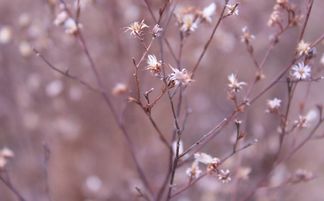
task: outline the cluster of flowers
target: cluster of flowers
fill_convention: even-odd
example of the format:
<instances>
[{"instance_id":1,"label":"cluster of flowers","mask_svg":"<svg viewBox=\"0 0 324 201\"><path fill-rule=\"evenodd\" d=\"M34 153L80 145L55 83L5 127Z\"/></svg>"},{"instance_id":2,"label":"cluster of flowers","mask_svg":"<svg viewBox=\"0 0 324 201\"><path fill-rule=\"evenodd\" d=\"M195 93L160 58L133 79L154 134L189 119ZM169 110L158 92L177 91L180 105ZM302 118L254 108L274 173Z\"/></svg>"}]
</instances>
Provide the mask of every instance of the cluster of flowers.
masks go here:
<instances>
[{"instance_id":1,"label":"cluster of flowers","mask_svg":"<svg viewBox=\"0 0 324 201\"><path fill-rule=\"evenodd\" d=\"M205 153L197 153L193 155L195 159L192 164L191 167L186 170L186 173L190 179L191 180L197 178L202 174L202 170L200 169L199 164L202 164L206 166L206 172L211 175L216 173L217 176L220 181L224 183L227 183L231 181L230 172L228 169L220 169L219 167L221 163L220 159L211 156Z\"/></svg>"}]
</instances>

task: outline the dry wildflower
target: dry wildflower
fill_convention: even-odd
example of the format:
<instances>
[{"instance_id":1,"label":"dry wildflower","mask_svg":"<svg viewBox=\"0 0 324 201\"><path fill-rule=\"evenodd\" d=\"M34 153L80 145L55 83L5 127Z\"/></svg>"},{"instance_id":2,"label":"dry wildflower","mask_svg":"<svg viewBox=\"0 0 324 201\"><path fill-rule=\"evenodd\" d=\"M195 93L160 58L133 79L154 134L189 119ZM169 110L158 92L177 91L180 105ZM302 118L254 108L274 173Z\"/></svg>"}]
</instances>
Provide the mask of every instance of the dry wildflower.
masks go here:
<instances>
[{"instance_id":1,"label":"dry wildflower","mask_svg":"<svg viewBox=\"0 0 324 201\"><path fill-rule=\"evenodd\" d=\"M112 94L115 96L123 95L124 94L128 92L128 88L126 84L122 83L117 83L112 90Z\"/></svg>"},{"instance_id":2,"label":"dry wildflower","mask_svg":"<svg viewBox=\"0 0 324 201\"><path fill-rule=\"evenodd\" d=\"M274 113L278 111L278 110L281 106L281 102L283 101L277 98L273 98L275 99L269 100L267 102L267 107L268 105L267 112L272 113Z\"/></svg>"},{"instance_id":3,"label":"dry wildflower","mask_svg":"<svg viewBox=\"0 0 324 201\"><path fill-rule=\"evenodd\" d=\"M300 129L309 127L310 122L311 122L316 119L318 115L316 111L315 110L311 110L305 115L299 115L298 119L294 121L295 126Z\"/></svg>"},{"instance_id":4,"label":"dry wildflower","mask_svg":"<svg viewBox=\"0 0 324 201\"><path fill-rule=\"evenodd\" d=\"M184 68L181 70L180 70L176 68L172 68L174 67L170 66L173 72L171 73L169 77L170 81L174 82L176 86L177 85L181 84L186 85L190 84L193 80L191 78L192 74L189 72Z\"/></svg>"},{"instance_id":5,"label":"dry wildflower","mask_svg":"<svg viewBox=\"0 0 324 201\"><path fill-rule=\"evenodd\" d=\"M161 28L159 24L157 24L153 27L152 31L153 35L153 37L160 37L161 33L163 30L162 26Z\"/></svg>"},{"instance_id":6,"label":"dry wildflower","mask_svg":"<svg viewBox=\"0 0 324 201\"><path fill-rule=\"evenodd\" d=\"M297 53L300 55L304 55L302 54L308 55L309 51L311 50L310 45L311 44L304 42L302 39L298 44L297 49Z\"/></svg>"},{"instance_id":7,"label":"dry wildflower","mask_svg":"<svg viewBox=\"0 0 324 201\"><path fill-rule=\"evenodd\" d=\"M227 183L231 181L230 172L231 171L227 169L225 170L221 169L218 173L217 176L219 180L223 183Z\"/></svg>"},{"instance_id":8,"label":"dry wildflower","mask_svg":"<svg viewBox=\"0 0 324 201\"><path fill-rule=\"evenodd\" d=\"M267 23L269 27L270 26L271 27L275 25L276 24L281 24L282 19L280 15L280 11L278 10L274 10L271 14L269 19Z\"/></svg>"},{"instance_id":9,"label":"dry wildflower","mask_svg":"<svg viewBox=\"0 0 324 201\"><path fill-rule=\"evenodd\" d=\"M201 18L209 23L211 23L212 19L211 17L215 14L216 9L216 5L215 3L211 3L211 4L203 9L201 13Z\"/></svg>"},{"instance_id":10,"label":"dry wildflower","mask_svg":"<svg viewBox=\"0 0 324 201\"><path fill-rule=\"evenodd\" d=\"M235 4L227 4L226 7L228 15L234 15L238 16L239 14L238 4L237 3Z\"/></svg>"},{"instance_id":11,"label":"dry wildflower","mask_svg":"<svg viewBox=\"0 0 324 201\"><path fill-rule=\"evenodd\" d=\"M191 167L186 170L186 173L187 175L190 179L197 178L201 175L202 172L200 168L199 169L199 165L198 161L195 160L192 164Z\"/></svg>"},{"instance_id":12,"label":"dry wildflower","mask_svg":"<svg viewBox=\"0 0 324 201\"><path fill-rule=\"evenodd\" d=\"M12 35L12 31L10 27L8 26L3 26L0 30L0 43L5 44L9 43L11 41Z\"/></svg>"},{"instance_id":13,"label":"dry wildflower","mask_svg":"<svg viewBox=\"0 0 324 201\"><path fill-rule=\"evenodd\" d=\"M292 70L291 73L292 77L297 80L304 80L310 77L311 75L311 69L309 65L305 65L304 62L300 62L300 63L294 65L291 70Z\"/></svg>"},{"instance_id":14,"label":"dry wildflower","mask_svg":"<svg viewBox=\"0 0 324 201\"><path fill-rule=\"evenodd\" d=\"M162 64L161 61L158 61L155 55L148 55L147 62L148 66L147 64L146 70L149 70L152 74L156 76L160 74L161 72L161 68Z\"/></svg>"},{"instance_id":15,"label":"dry wildflower","mask_svg":"<svg viewBox=\"0 0 324 201\"><path fill-rule=\"evenodd\" d=\"M248 29L246 25L245 27L242 28L242 31L241 42L247 43L250 42L250 41L255 39L255 35L251 34Z\"/></svg>"},{"instance_id":16,"label":"dry wildflower","mask_svg":"<svg viewBox=\"0 0 324 201\"><path fill-rule=\"evenodd\" d=\"M181 20L181 25L180 30L185 33L187 33L192 32L196 30L198 26L198 22L195 20L195 16L192 14L184 14L186 15L182 15Z\"/></svg>"},{"instance_id":17,"label":"dry wildflower","mask_svg":"<svg viewBox=\"0 0 324 201\"><path fill-rule=\"evenodd\" d=\"M247 84L244 82L240 82L237 80L237 76L233 74L230 74L228 77L229 84L228 85L229 89L233 92L238 92L243 88L241 87Z\"/></svg>"},{"instance_id":18,"label":"dry wildflower","mask_svg":"<svg viewBox=\"0 0 324 201\"><path fill-rule=\"evenodd\" d=\"M144 20L143 20L140 22L136 21L131 24L127 27L126 26L126 31L130 31L130 35L136 37L141 37L143 32L143 29L150 27L144 23Z\"/></svg>"},{"instance_id":19,"label":"dry wildflower","mask_svg":"<svg viewBox=\"0 0 324 201\"><path fill-rule=\"evenodd\" d=\"M216 158L217 157L212 157L211 155L204 153L195 153L194 156L195 160L196 160L201 163L208 165L209 164L218 164L220 163L220 159Z\"/></svg>"}]
</instances>

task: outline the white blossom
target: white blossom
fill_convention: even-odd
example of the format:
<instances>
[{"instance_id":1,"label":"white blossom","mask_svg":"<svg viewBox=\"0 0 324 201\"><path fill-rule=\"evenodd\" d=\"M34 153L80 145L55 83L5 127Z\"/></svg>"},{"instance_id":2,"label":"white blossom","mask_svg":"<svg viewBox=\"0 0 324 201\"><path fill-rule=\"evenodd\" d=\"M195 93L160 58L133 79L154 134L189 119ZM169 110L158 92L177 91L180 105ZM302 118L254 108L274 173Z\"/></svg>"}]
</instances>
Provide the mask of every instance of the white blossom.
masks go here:
<instances>
[{"instance_id":1,"label":"white blossom","mask_svg":"<svg viewBox=\"0 0 324 201\"><path fill-rule=\"evenodd\" d=\"M174 68L170 66L170 68L171 68L173 72L170 75L170 80L175 82L175 85L179 85L180 83L184 85L186 85L190 84L193 80L191 78L191 73L190 73L184 68L181 70L180 70L176 68Z\"/></svg>"},{"instance_id":2,"label":"white blossom","mask_svg":"<svg viewBox=\"0 0 324 201\"><path fill-rule=\"evenodd\" d=\"M193 14L186 14L181 16L181 25L180 30L183 32L192 32L196 30L198 26L198 24L195 20L195 18Z\"/></svg>"},{"instance_id":3,"label":"white blossom","mask_svg":"<svg viewBox=\"0 0 324 201\"><path fill-rule=\"evenodd\" d=\"M269 100L267 101L268 109L267 111L270 112L274 112L278 110L280 108L282 100L278 99L279 98L275 98L271 100Z\"/></svg>"},{"instance_id":4,"label":"white blossom","mask_svg":"<svg viewBox=\"0 0 324 201\"><path fill-rule=\"evenodd\" d=\"M231 74L228 76L228 80L229 82L228 87L229 87L231 91L236 92L240 91L241 90L243 85L247 85L246 84L245 82L240 82L237 80L237 76L233 74Z\"/></svg>"},{"instance_id":5,"label":"white blossom","mask_svg":"<svg viewBox=\"0 0 324 201\"><path fill-rule=\"evenodd\" d=\"M219 180L223 183L227 183L231 181L230 172L227 168L226 170L221 169L218 173L218 175L217 175Z\"/></svg>"},{"instance_id":6,"label":"white blossom","mask_svg":"<svg viewBox=\"0 0 324 201\"><path fill-rule=\"evenodd\" d=\"M148 55L147 62L148 65L147 65L146 69L153 73L154 75L158 75L161 71L161 61L158 61L155 55Z\"/></svg>"},{"instance_id":7,"label":"white blossom","mask_svg":"<svg viewBox=\"0 0 324 201\"><path fill-rule=\"evenodd\" d=\"M126 26L126 31L130 31L130 35L135 37L139 37L142 36L142 32L144 28L148 28L149 26L144 23L144 20L140 21L142 22L138 22L136 21L131 24L127 27Z\"/></svg>"},{"instance_id":8,"label":"white blossom","mask_svg":"<svg viewBox=\"0 0 324 201\"><path fill-rule=\"evenodd\" d=\"M304 80L310 77L311 75L311 69L309 65L305 65L304 62L300 62L300 63L294 65L291 70L291 75L292 75L294 79L300 80Z\"/></svg>"},{"instance_id":9,"label":"white blossom","mask_svg":"<svg viewBox=\"0 0 324 201\"><path fill-rule=\"evenodd\" d=\"M208 22L210 23L212 20L211 18L214 14L216 10L216 5L215 3L211 3L211 4L203 9L202 14L202 18Z\"/></svg>"}]
</instances>

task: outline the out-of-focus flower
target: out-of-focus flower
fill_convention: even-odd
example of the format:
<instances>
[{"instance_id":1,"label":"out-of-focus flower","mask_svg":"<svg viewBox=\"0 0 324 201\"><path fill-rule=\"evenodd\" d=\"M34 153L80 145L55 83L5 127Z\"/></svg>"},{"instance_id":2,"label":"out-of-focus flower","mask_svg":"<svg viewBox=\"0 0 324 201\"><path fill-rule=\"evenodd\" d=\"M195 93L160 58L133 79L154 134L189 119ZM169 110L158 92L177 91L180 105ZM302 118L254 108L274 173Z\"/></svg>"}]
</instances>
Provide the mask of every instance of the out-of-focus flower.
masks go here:
<instances>
[{"instance_id":1,"label":"out-of-focus flower","mask_svg":"<svg viewBox=\"0 0 324 201\"><path fill-rule=\"evenodd\" d=\"M187 175L190 179L197 178L201 175L202 172L200 168L199 169L199 165L198 161L195 160L192 164L191 167L186 170L186 173Z\"/></svg>"},{"instance_id":2,"label":"out-of-focus flower","mask_svg":"<svg viewBox=\"0 0 324 201\"><path fill-rule=\"evenodd\" d=\"M324 65L324 54L323 54L320 61L321 64Z\"/></svg>"},{"instance_id":3,"label":"out-of-focus flower","mask_svg":"<svg viewBox=\"0 0 324 201\"><path fill-rule=\"evenodd\" d=\"M55 80L51 82L46 86L45 91L46 89L46 94L50 97L55 97L59 95L63 91L64 87L63 82L60 80Z\"/></svg>"},{"instance_id":4,"label":"out-of-focus flower","mask_svg":"<svg viewBox=\"0 0 324 201\"><path fill-rule=\"evenodd\" d=\"M211 3L211 4L203 9L201 15L202 19L208 22L209 24L212 20L212 18L211 18L215 13L216 9L216 5L215 3Z\"/></svg>"},{"instance_id":5,"label":"out-of-focus flower","mask_svg":"<svg viewBox=\"0 0 324 201\"><path fill-rule=\"evenodd\" d=\"M239 92L246 83L244 82L239 82L236 75L232 74L231 73L228 77L229 84L228 85L229 89L233 92Z\"/></svg>"},{"instance_id":6,"label":"out-of-focus flower","mask_svg":"<svg viewBox=\"0 0 324 201\"><path fill-rule=\"evenodd\" d=\"M70 19L69 17L66 21L65 19L64 26L65 31L67 34L71 34L72 35L77 33L80 28L82 28L82 26L79 22L78 25L74 19L70 17Z\"/></svg>"},{"instance_id":7,"label":"out-of-focus flower","mask_svg":"<svg viewBox=\"0 0 324 201\"><path fill-rule=\"evenodd\" d=\"M54 24L57 26L63 25L65 21L69 18L68 13L66 11L62 11L58 13L54 21Z\"/></svg>"},{"instance_id":8,"label":"out-of-focus flower","mask_svg":"<svg viewBox=\"0 0 324 201\"><path fill-rule=\"evenodd\" d=\"M163 30L162 26L161 28L159 24L157 24L153 27L152 32L154 37L160 37L161 33Z\"/></svg>"},{"instance_id":9,"label":"out-of-focus flower","mask_svg":"<svg viewBox=\"0 0 324 201\"><path fill-rule=\"evenodd\" d=\"M4 169L8 162L8 160L14 157L14 155L13 151L8 148L4 147L6 148L2 148L0 151L0 172Z\"/></svg>"},{"instance_id":10,"label":"out-of-focus flower","mask_svg":"<svg viewBox=\"0 0 324 201\"><path fill-rule=\"evenodd\" d=\"M136 21L131 24L127 27L126 26L126 31L130 31L130 35L136 37L141 37L143 33L142 34L143 30L144 29L150 27L144 23L144 20L140 21L142 22L138 22Z\"/></svg>"},{"instance_id":11,"label":"out-of-focus flower","mask_svg":"<svg viewBox=\"0 0 324 201\"><path fill-rule=\"evenodd\" d=\"M282 19L280 15L280 12L278 10L274 10L271 14L269 19L267 23L269 27L270 25L271 27L278 23L281 23Z\"/></svg>"},{"instance_id":12,"label":"out-of-focus flower","mask_svg":"<svg viewBox=\"0 0 324 201\"><path fill-rule=\"evenodd\" d=\"M243 42L248 42L255 39L255 36L249 32L248 28L246 27L248 26L244 26L242 29L242 33L241 40Z\"/></svg>"},{"instance_id":13,"label":"out-of-focus flower","mask_svg":"<svg viewBox=\"0 0 324 201\"><path fill-rule=\"evenodd\" d=\"M126 93L128 92L128 88L126 84L122 83L117 83L112 90L112 94L115 96L121 95Z\"/></svg>"},{"instance_id":14,"label":"out-of-focus flower","mask_svg":"<svg viewBox=\"0 0 324 201\"><path fill-rule=\"evenodd\" d=\"M221 169L218 173L218 175L217 175L219 180L223 183L227 183L231 181L230 172L227 168L226 170Z\"/></svg>"},{"instance_id":15,"label":"out-of-focus flower","mask_svg":"<svg viewBox=\"0 0 324 201\"><path fill-rule=\"evenodd\" d=\"M295 126L300 129L309 127L310 122L314 121L317 117L318 115L316 111L314 110L310 110L305 116L301 115L299 115L298 119L294 121Z\"/></svg>"},{"instance_id":16,"label":"out-of-focus flower","mask_svg":"<svg viewBox=\"0 0 324 201\"><path fill-rule=\"evenodd\" d=\"M184 14L186 15L182 15L181 20L181 25L180 29L181 31L186 33L195 31L197 29L198 25L197 21L195 20L195 16L192 14Z\"/></svg>"},{"instance_id":17,"label":"out-of-focus flower","mask_svg":"<svg viewBox=\"0 0 324 201\"><path fill-rule=\"evenodd\" d=\"M281 105L282 100L278 99L279 98L275 98L271 100L269 100L267 101L267 105L268 107L267 112L274 113L272 112L277 112Z\"/></svg>"},{"instance_id":18,"label":"out-of-focus flower","mask_svg":"<svg viewBox=\"0 0 324 201\"><path fill-rule=\"evenodd\" d=\"M299 55L303 55L303 54L307 55L311 48L310 49L310 44L305 42L302 40L298 43L297 50L297 51Z\"/></svg>"},{"instance_id":19,"label":"out-of-focus flower","mask_svg":"<svg viewBox=\"0 0 324 201\"><path fill-rule=\"evenodd\" d=\"M215 157L212 157L211 155L204 153L195 153L194 156L195 160L206 165L213 164L218 164L220 163L220 159Z\"/></svg>"},{"instance_id":20,"label":"out-of-focus flower","mask_svg":"<svg viewBox=\"0 0 324 201\"><path fill-rule=\"evenodd\" d=\"M234 15L238 16L239 14L238 4L227 4L226 6L228 14L233 15Z\"/></svg>"},{"instance_id":21,"label":"out-of-focus flower","mask_svg":"<svg viewBox=\"0 0 324 201\"><path fill-rule=\"evenodd\" d=\"M170 74L169 79L175 83L175 85L179 85L180 83L184 85L186 85L190 84L193 80L191 78L192 74L190 73L184 68L181 70L174 68L171 66L169 67L174 71Z\"/></svg>"},{"instance_id":22,"label":"out-of-focus flower","mask_svg":"<svg viewBox=\"0 0 324 201\"><path fill-rule=\"evenodd\" d=\"M146 69L148 70L156 76L160 74L161 72L161 65L162 67L161 61L158 61L155 55L148 55L147 62L148 65L147 65Z\"/></svg>"},{"instance_id":23,"label":"out-of-focus flower","mask_svg":"<svg viewBox=\"0 0 324 201\"><path fill-rule=\"evenodd\" d=\"M12 31L10 27L8 26L2 26L4 27L0 28L0 43L5 44L9 43L11 41L12 35Z\"/></svg>"},{"instance_id":24,"label":"out-of-focus flower","mask_svg":"<svg viewBox=\"0 0 324 201\"><path fill-rule=\"evenodd\" d=\"M23 42L20 42L19 46L19 50L20 54L24 57L28 57L31 56L32 52L33 53L32 47L29 42L25 41L21 41Z\"/></svg>"},{"instance_id":25,"label":"out-of-focus flower","mask_svg":"<svg viewBox=\"0 0 324 201\"><path fill-rule=\"evenodd\" d=\"M27 27L31 24L31 20L30 15L29 15L26 13L22 13L19 17L18 22L19 26L23 28Z\"/></svg>"},{"instance_id":26,"label":"out-of-focus flower","mask_svg":"<svg viewBox=\"0 0 324 201\"><path fill-rule=\"evenodd\" d=\"M300 80L304 80L310 77L311 75L311 69L309 65L305 65L304 62L300 62L300 63L294 65L291 70L291 75L292 75L294 79Z\"/></svg>"}]
</instances>

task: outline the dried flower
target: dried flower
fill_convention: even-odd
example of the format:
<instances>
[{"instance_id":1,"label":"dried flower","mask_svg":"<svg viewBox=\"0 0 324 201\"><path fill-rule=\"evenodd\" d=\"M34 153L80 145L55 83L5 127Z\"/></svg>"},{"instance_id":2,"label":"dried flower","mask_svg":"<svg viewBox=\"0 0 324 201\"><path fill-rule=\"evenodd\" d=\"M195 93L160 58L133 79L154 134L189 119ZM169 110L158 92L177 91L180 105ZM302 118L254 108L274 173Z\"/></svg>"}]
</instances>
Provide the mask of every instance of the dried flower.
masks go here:
<instances>
[{"instance_id":1,"label":"dried flower","mask_svg":"<svg viewBox=\"0 0 324 201\"><path fill-rule=\"evenodd\" d=\"M217 175L219 180L223 183L227 183L231 181L230 172L227 168L226 170L221 169L218 173L218 175Z\"/></svg>"},{"instance_id":2,"label":"dried flower","mask_svg":"<svg viewBox=\"0 0 324 201\"><path fill-rule=\"evenodd\" d=\"M245 43L255 39L255 36L249 32L248 28L246 27L248 26L246 26L242 28L242 33L243 33L241 37L241 41Z\"/></svg>"},{"instance_id":3,"label":"dried flower","mask_svg":"<svg viewBox=\"0 0 324 201\"><path fill-rule=\"evenodd\" d=\"M181 25L180 29L181 31L186 33L195 31L197 29L198 25L197 21L195 21L195 18L193 14L186 14L181 16Z\"/></svg>"},{"instance_id":4,"label":"dried flower","mask_svg":"<svg viewBox=\"0 0 324 201\"><path fill-rule=\"evenodd\" d=\"M207 165L212 164L218 164L220 163L220 159L219 159L215 157L210 156L209 154L203 153L195 153L194 156L195 160L199 162Z\"/></svg>"},{"instance_id":5,"label":"dried flower","mask_svg":"<svg viewBox=\"0 0 324 201\"><path fill-rule=\"evenodd\" d=\"M144 23L144 20L140 21L142 22L138 22L136 21L131 24L129 25L131 26L126 27L126 31L130 31L130 35L136 37L141 37L142 35L142 33L144 28L148 28L149 26Z\"/></svg>"},{"instance_id":6,"label":"dried flower","mask_svg":"<svg viewBox=\"0 0 324 201\"><path fill-rule=\"evenodd\" d=\"M310 77L311 75L311 69L309 65L305 65L304 62L299 62L301 63L295 64L292 68L292 70L291 75L292 75L294 79L300 80L304 80Z\"/></svg>"},{"instance_id":7,"label":"dried flower","mask_svg":"<svg viewBox=\"0 0 324 201\"><path fill-rule=\"evenodd\" d=\"M298 119L294 121L295 126L300 129L309 127L309 123L316 119L318 115L316 111L315 110L311 110L305 115L299 115Z\"/></svg>"},{"instance_id":8,"label":"dried flower","mask_svg":"<svg viewBox=\"0 0 324 201\"><path fill-rule=\"evenodd\" d=\"M161 72L161 65L162 67L161 61L158 61L155 55L148 55L147 64L148 64L146 68L146 70L148 70L156 76L160 74Z\"/></svg>"},{"instance_id":9,"label":"dried flower","mask_svg":"<svg viewBox=\"0 0 324 201\"><path fill-rule=\"evenodd\" d=\"M268 112L272 113L277 112L281 105L282 100L278 99L279 98L275 98L271 100L269 100L267 101L267 105L268 107L267 112Z\"/></svg>"},{"instance_id":10,"label":"dried flower","mask_svg":"<svg viewBox=\"0 0 324 201\"><path fill-rule=\"evenodd\" d=\"M112 94L115 96L121 95L126 93L128 92L128 88L126 84L122 83L117 83L112 90Z\"/></svg>"},{"instance_id":11,"label":"dried flower","mask_svg":"<svg viewBox=\"0 0 324 201\"><path fill-rule=\"evenodd\" d=\"M201 18L209 23L213 20L211 18L212 16L213 14L214 16L216 9L216 5L215 3L211 3L210 5L204 8L201 14Z\"/></svg>"},{"instance_id":12,"label":"dried flower","mask_svg":"<svg viewBox=\"0 0 324 201\"><path fill-rule=\"evenodd\" d=\"M201 174L202 172L200 168L199 169L199 165L198 161L195 160L192 164L192 166L186 170L186 173L190 179L194 178L198 178Z\"/></svg>"},{"instance_id":13,"label":"dried flower","mask_svg":"<svg viewBox=\"0 0 324 201\"><path fill-rule=\"evenodd\" d=\"M239 14L238 4L227 4L226 6L228 13L228 15L234 15L238 16Z\"/></svg>"},{"instance_id":14,"label":"dried flower","mask_svg":"<svg viewBox=\"0 0 324 201\"><path fill-rule=\"evenodd\" d=\"M192 75L184 68L181 70L174 68L171 66L169 67L171 68L173 72L171 73L169 77L170 81L176 82L175 83L175 85L179 85L180 83L184 85L186 85L190 84L193 80L191 78Z\"/></svg>"},{"instance_id":15,"label":"dried flower","mask_svg":"<svg viewBox=\"0 0 324 201\"><path fill-rule=\"evenodd\" d=\"M152 31L153 33L154 38L155 37L159 37L160 36L162 31L163 31L163 28L159 26L161 25L157 24L153 27Z\"/></svg>"},{"instance_id":16,"label":"dried flower","mask_svg":"<svg viewBox=\"0 0 324 201\"><path fill-rule=\"evenodd\" d=\"M311 48L310 49L310 44L305 42L302 40L298 43L297 50L297 51L299 55L304 55L302 54L308 55L309 52Z\"/></svg>"},{"instance_id":17,"label":"dried flower","mask_svg":"<svg viewBox=\"0 0 324 201\"><path fill-rule=\"evenodd\" d=\"M237 76L233 74L230 74L228 77L229 84L228 85L229 89L233 92L239 92L242 88L243 85L247 85L246 84L245 82L240 82L237 80Z\"/></svg>"}]
</instances>

